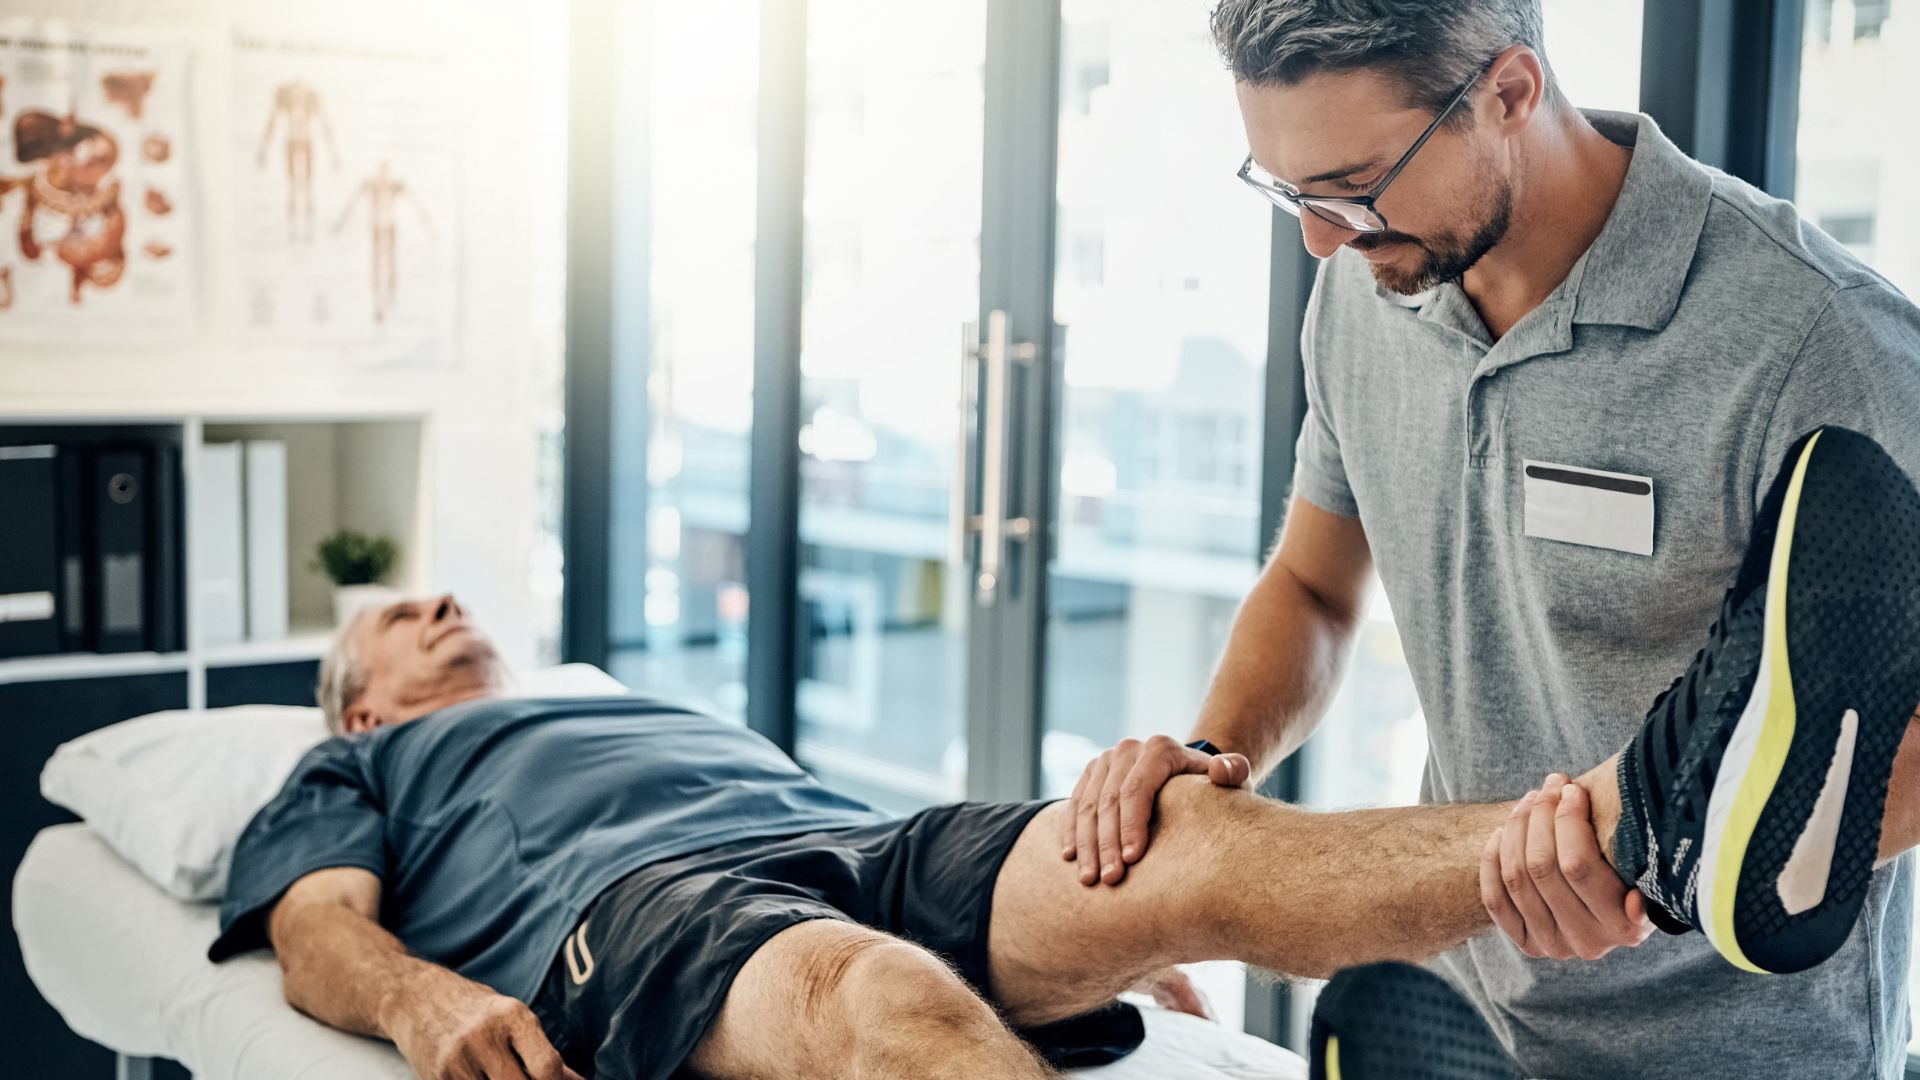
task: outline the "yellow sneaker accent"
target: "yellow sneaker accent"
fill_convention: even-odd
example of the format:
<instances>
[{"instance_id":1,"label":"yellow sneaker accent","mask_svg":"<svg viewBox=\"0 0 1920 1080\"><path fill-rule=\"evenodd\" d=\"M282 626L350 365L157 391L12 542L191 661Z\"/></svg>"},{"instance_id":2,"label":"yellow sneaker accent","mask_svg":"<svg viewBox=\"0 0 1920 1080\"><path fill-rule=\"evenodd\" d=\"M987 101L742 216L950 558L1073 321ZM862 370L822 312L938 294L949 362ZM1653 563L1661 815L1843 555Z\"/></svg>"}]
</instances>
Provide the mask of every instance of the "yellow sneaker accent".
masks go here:
<instances>
[{"instance_id":1,"label":"yellow sneaker accent","mask_svg":"<svg viewBox=\"0 0 1920 1080\"><path fill-rule=\"evenodd\" d=\"M1325 1046L1325 1069L1327 1080L1341 1080L1341 1073L1339 1061L1339 1044L1338 1037L1330 1034L1327 1039Z\"/></svg>"},{"instance_id":2,"label":"yellow sneaker accent","mask_svg":"<svg viewBox=\"0 0 1920 1080\"><path fill-rule=\"evenodd\" d=\"M1756 685L1754 693L1766 695L1766 712L1752 762L1741 781L1721 836L1718 859L1709 870L1714 876L1711 910L1703 913L1710 939L1726 959L1743 970L1763 974L1768 973L1747 958L1737 942L1734 915L1737 886L1744 857L1760 817L1776 785L1791 745L1797 720L1787 645L1786 608L1788 570L1798 505L1806 471L1821 435L1817 434L1804 446L1783 501L1770 566L1764 628L1764 685Z\"/></svg>"}]
</instances>

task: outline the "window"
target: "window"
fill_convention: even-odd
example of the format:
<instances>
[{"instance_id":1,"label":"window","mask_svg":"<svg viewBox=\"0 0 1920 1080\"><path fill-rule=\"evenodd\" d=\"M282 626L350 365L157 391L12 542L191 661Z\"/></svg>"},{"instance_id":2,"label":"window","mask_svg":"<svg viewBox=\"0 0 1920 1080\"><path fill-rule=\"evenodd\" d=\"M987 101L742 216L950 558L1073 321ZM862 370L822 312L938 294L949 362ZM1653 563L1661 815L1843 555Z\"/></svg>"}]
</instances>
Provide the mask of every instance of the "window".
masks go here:
<instances>
[{"instance_id":1,"label":"window","mask_svg":"<svg viewBox=\"0 0 1920 1080\"><path fill-rule=\"evenodd\" d=\"M1061 516L1050 578L1043 770L1047 794L1066 794L1090 756L1126 737L1165 731L1185 737L1240 598L1253 581L1260 552L1258 463L1266 357L1271 211L1237 187L1232 171L1247 151L1232 84L1207 33L1211 0L1063 0L1056 269L1053 286L1062 371ZM1239 1024L1245 983L1239 965L1205 965L1197 974L1226 1023Z\"/></svg>"},{"instance_id":2,"label":"window","mask_svg":"<svg viewBox=\"0 0 1920 1080\"><path fill-rule=\"evenodd\" d=\"M1126 736L1185 731L1190 726L1239 600L1254 580L1260 554L1258 462L1266 355L1271 211L1237 187L1232 171L1247 150L1232 83L1208 35L1209 0L1066 0L1062 6L1057 248L1089 257L1058 259L1053 286L1062 373L1060 463L1061 518L1050 577L1044 765L1047 792L1065 794L1090 756Z\"/></svg>"},{"instance_id":3,"label":"window","mask_svg":"<svg viewBox=\"0 0 1920 1080\"><path fill-rule=\"evenodd\" d=\"M1920 183L1920 147L1890 115L1904 115L1920 97L1920 6L1912 0L1808 0L1801 61L1795 202L1802 217L1812 222L1880 272L1909 297L1920 296L1920 214L1911 195ZM1915 967L1909 983L1910 1001L1920 1001L1920 966ZM1916 1037L1908 1049L1920 1054L1920 1024L1916 1024Z\"/></svg>"},{"instance_id":4,"label":"window","mask_svg":"<svg viewBox=\"0 0 1920 1080\"><path fill-rule=\"evenodd\" d=\"M1639 99L1641 36L1643 28L1643 0L1544 0L1545 53L1564 95L1578 107L1624 111L1637 111Z\"/></svg>"},{"instance_id":5,"label":"window","mask_svg":"<svg viewBox=\"0 0 1920 1080\"><path fill-rule=\"evenodd\" d=\"M626 79L652 79L649 107L622 114L623 147L647 148L623 152L618 180L621 190L650 189L646 229L635 233L615 208L616 230L648 239L616 246L614 285L644 280L648 303L620 307L616 332L615 473L610 672L630 686L703 703L736 720L743 714L747 604L744 558L747 517L748 435L752 415L756 95L753 65L716 65L687 42L755 35L756 0L711 0L701 4L650 4L650 41L636 45L650 59L626 69ZM623 18L635 17L641 5L622 5Z\"/></svg>"},{"instance_id":6,"label":"window","mask_svg":"<svg viewBox=\"0 0 1920 1080\"><path fill-rule=\"evenodd\" d=\"M1878 7L1872 35L1821 33L1823 18L1837 25L1850 21L1860 25L1862 4L1810 2L1802 57L1795 199L1800 213L1882 273L1909 298L1920 294L1920 216L1910 195L1920 183L1920 143L1899 136L1887 121L1887 109L1905 110L1920 94L1914 71L1920 66L1920 13L1911 2ZM1884 107L1861 108L1861 102L1884 103Z\"/></svg>"},{"instance_id":7,"label":"window","mask_svg":"<svg viewBox=\"0 0 1920 1080\"><path fill-rule=\"evenodd\" d=\"M1876 38L1881 35L1894 5L1891 0L1808 0L1805 41L1808 45L1829 46L1836 42Z\"/></svg>"},{"instance_id":8,"label":"window","mask_svg":"<svg viewBox=\"0 0 1920 1080\"><path fill-rule=\"evenodd\" d=\"M899 813L964 795L967 573L953 566L953 501L961 399L960 326L978 314L983 171L985 0L966 0L918 9L904 21L888 0L812 0L808 8L806 153L802 335L801 591L805 624L800 654L798 759L837 789ZM900 48L903 32L916 47Z\"/></svg>"}]
</instances>

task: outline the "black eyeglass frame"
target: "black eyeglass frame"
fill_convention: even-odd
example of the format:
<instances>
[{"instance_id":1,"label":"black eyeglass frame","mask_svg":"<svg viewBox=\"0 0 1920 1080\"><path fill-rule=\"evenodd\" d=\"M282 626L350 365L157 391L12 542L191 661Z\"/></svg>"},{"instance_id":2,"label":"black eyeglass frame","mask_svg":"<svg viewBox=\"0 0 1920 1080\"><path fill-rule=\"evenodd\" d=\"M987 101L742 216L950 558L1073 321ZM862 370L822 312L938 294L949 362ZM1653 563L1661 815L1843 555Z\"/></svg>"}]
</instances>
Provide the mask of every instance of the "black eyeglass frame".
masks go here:
<instances>
[{"instance_id":1,"label":"black eyeglass frame","mask_svg":"<svg viewBox=\"0 0 1920 1080\"><path fill-rule=\"evenodd\" d=\"M1240 179L1271 202L1297 217L1305 210L1312 210L1316 216L1340 228L1365 234L1375 234L1387 231L1387 220L1377 207L1376 202L1470 91L1490 71L1494 61L1489 61L1461 86L1425 130L1385 176L1367 193L1355 196L1303 195L1298 187L1276 177L1269 184L1256 179L1250 174L1256 163L1251 151L1237 173ZM1378 224L1378 228L1357 228L1345 218L1336 219L1316 209L1316 204L1341 204L1363 208Z\"/></svg>"}]
</instances>

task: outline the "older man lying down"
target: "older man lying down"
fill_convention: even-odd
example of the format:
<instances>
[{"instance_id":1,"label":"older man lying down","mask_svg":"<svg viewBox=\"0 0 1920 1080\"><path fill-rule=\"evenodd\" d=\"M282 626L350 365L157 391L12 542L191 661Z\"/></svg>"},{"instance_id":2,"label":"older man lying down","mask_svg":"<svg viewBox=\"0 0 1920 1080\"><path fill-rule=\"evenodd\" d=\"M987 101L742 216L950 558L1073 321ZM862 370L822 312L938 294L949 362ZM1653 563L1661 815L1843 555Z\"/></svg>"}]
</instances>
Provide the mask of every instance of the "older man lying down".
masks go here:
<instances>
[{"instance_id":1,"label":"older man lying down","mask_svg":"<svg viewBox=\"0 0 1920 1080\"><path fill-rule=\"evenodd\" d=\"M1159 797L1153 851L1117 888L1084 889L1060 851L1064 804L953 804L894 821L817 783L771 745L744 729L644 698L514 699L494 648L450 595L369 610L345 630L322 667L321 704L339 736L312 750L239 840L212 960L269 944L278 954L290 1003L326 1024L391 1040L425 1078L662 1080L680 1070L720 1080L874 1077L1026 1080L1122 1056L1141 1042L1140 1017L1115 996L1164 972L1177 963L1232 957L1283 973L1324 976L1349 963L1429 957L1484 928L1479 855L1507 806L1435 806L1329 814L1308 813L1194 776L1178 778ZM1604 765L1589 781L1602 831L1615 801Z\"/></svg>"},{"instance_id":2,"label":"older man lying down","mask_svg":"<svg viewBox=\"0 0 1920 1080\"><path fill-rule=\"evenodd\" d=\"M964 1077L1037 1078L1124 1055L1141 1040L1139 1017L1114 997L1176 963L1234 956L1277 970L1322 975L1355 960L1427 956L1485 925L1475 874L1480 845L1503 811L1489 806L1313 815L1193 778L1162 797L1156 850L1119 889L1084 890L1056 846L1062 805L960 803L895 821L821 786L753 732L644 698L513 699L493 646L450 595L368 610L345 631L322 667L322 706L340 736L313 750L240 838L212 959L271 944L293 1006L337 1028L391 1039L422 1077L665 1078L681 1068L712 1078Z\"/></svg>"}]
</instances>

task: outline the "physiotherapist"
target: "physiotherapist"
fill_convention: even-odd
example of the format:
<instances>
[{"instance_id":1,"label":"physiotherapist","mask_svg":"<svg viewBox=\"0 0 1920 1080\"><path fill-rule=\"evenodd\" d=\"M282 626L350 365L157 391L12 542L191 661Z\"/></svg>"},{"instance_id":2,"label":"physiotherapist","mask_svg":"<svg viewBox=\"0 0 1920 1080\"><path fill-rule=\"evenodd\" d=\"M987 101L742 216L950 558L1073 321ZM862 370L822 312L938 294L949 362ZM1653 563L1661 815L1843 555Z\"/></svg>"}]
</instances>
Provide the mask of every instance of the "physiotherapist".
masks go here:
<instances>
[{"instance_id":1,"label":"physiotherapist","mask_svg":"<svg viewBox=\"0 0 1920 1080\"><path fill-rule=\"evenodd\" d=\"M1147 851L1153 798L1173 774L1204 773L1223 786L1256 782L1308 739L1338 685L1375 571L1392 606L1429 730L1422 801L1490 803L1542 788L1585 817L1578 788L1560 782L1601 762L1634 732L1656 695L1685 668L1737 571L1759 498L1795 437L1824 423L1861 430L1920 477L1920 314L1894 287L1778 200L1685 156L1646 115L1576 109L1557 88L1544 50L1538 0L1221 0L1211 29L1232 70L1251 151L1239 174L1259 193L1300 218L1305 246L1321 262L1301 334L1308 403L1280 542L1242 606L1187 746L1164 735L1122 742L1086 767L1061 849L1090 888L1117 884ZM1641 897L1606 869L1588 834L1586 847L1557 851L1549 866L1599 866L1574 888L1555 874L1500 898L1510 936L1488 933L1434 962L1471 999L1530 1075L1675 1078L1780 1076L1806 1080L1902 1077L1909 1029L1906 987L1914 890L1911 854L1880 869L1854 934L1829 962L1796 976L1753 976L1724 962L1701 935L1654 933ZM1917 785L1911 736L1893 783Z\"/></svg>"}]
</instances>

